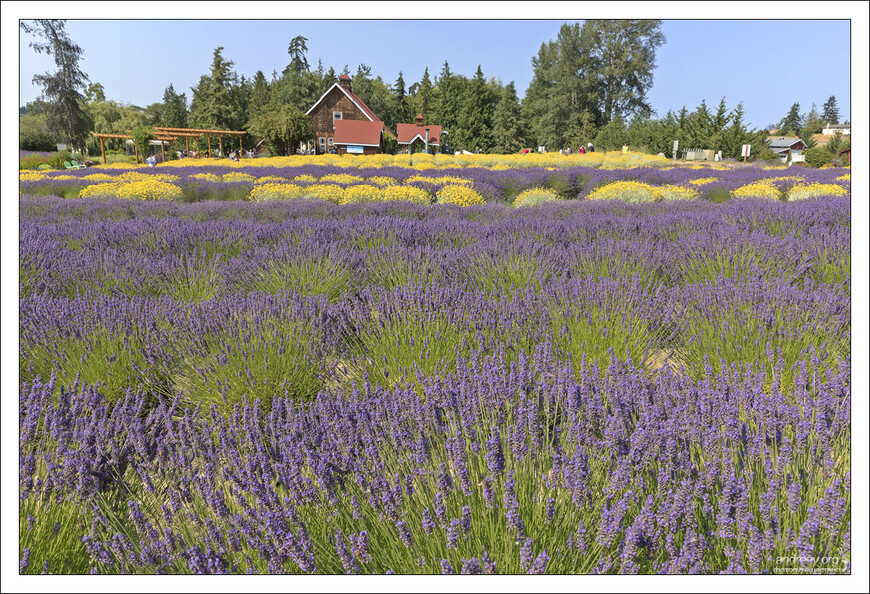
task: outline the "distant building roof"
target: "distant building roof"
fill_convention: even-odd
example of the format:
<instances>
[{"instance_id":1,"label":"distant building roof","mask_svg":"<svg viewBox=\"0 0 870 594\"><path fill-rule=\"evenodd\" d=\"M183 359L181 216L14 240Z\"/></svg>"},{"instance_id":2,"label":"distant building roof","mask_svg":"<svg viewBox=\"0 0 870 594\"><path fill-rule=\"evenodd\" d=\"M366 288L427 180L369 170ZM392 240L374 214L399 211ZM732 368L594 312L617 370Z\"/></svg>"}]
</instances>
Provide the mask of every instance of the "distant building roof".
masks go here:
<instances>
[{"instance_id":1,"label":"distant building roof","mask_svg":"<svg viewBox=\"0 0 870 594\"><path fill-rule=\"evenodd\" d=\"M825 128L830 129L848 129L850 128L850 124L827 124L826 123Z\"/></svg>"},{"instance_id":2,"label":"distant building roof","mask_svg":"<svg viewBox=\"0 0 870 594\"><path fill-rule=\"evenodd\" d=\"M770 139L770 146L772 149L777 148L790 148L799 143L804 144L801 138L788 138L782 137L778 138Z\"/></svg>"},{"instance_id":3,"label":"distant building roof","mask_svg":"<svg viewBox=\"0 0 870 594\"><path fill-rule=\"evenodd\" d=\"M407 124L399 123L397 126L397 139L399 144L410 144L418 137L425 142L426 138L426 129L429 128L429 143L435 145L440 144L440 138L442 134L442 126L438 125L427 125L419 126L416 124Z\"/></svg>"},{"instance_id":4,"label":"distant building roof","mask_svg":"<svg viewBox=\"0 0 870 594\"><path fill-rule=\"evenodd\" d=\"M385 130L384 124L380 121L376 121L370 122L362 120L336 120L334 123L334 144L341 145L380 146L381 142L381 135Z\"/></svg>"}]
</instances>

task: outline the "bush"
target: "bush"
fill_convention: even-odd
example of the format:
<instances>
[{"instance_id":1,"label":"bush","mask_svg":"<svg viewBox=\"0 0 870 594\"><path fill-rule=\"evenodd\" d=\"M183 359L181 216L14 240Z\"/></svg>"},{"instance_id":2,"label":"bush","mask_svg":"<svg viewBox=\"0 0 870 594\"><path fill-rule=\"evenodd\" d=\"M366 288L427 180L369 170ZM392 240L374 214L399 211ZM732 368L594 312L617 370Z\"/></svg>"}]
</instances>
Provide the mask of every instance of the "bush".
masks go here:
<instances>
[{"instance_id":1,"label":"bush","mask_svg":"<svg viewBox=\"0 0 870 594\"><path fill-rule=\"evenodd\" d=\"M833 159L833 155L824 148L818 147L814 147L806 150L805 157L806 163L815 168L819 168L832 163Z\"/></svg>"},{"instance_id":2,"label":"bush","mask_svg":"<svg viewBox=\"0 0 870 594\"><path fill-rule=\"evenodd\" d=\"M64 163L69 161L73 158L70 153L66 151L60 151L49 156L45 161L54 169L58 169L63 170L67 168Z\"/></svg>"},{"instance_id":3,"label":"bush","mask_svg":"<svg viewBox=\"0 0 870 594\"><path fill-rule=\"evenodd\" d=\"M535 206L545 202L552 202L560 199L560 196L555 192L549 189L541 188L533 188L528 190L527 190L518 195L514 202L515 207Z\"/></svg>"},{"instance_id":4,"label":"bush","mask_svg":"<svg viewBox=\"0 0 870 594\"><path fill-rule=\"evenodd\" d=\"M19 170L38 170L43 165L47 166L44 168L51 168L46 164L47 157L39 154L32 154L21 158L19 162Z\"/></svg>"}]
</instances>

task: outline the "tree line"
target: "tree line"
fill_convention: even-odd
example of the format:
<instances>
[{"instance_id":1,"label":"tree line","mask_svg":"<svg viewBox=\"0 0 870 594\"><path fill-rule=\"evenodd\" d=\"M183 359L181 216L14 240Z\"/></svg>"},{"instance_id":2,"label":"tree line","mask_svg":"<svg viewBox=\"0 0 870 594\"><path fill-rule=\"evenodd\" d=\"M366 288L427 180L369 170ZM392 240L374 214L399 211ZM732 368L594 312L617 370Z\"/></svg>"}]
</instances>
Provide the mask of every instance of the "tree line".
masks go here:
<instances>
[{"instance_id":1,"label":"tree line","mask_svg":"<svg viewBox=\"0 0 870 594\"><path fill-rule=\"evenodd\" d=\"M100 83L90 83L76 63L82 51L67 37L62 21L36 21L21 28L47 42L30 46L53 55L61 73L72 70L76 76L57 75L69 87L61 93L50 79L33 78L43 89L41 100L27 105L27 115L21 119L21 148L37 150L59 137L74 146L97 152L100 144L88 133L121 133L150 126L246 130L245 148L251 148L254 136L264 139L274 154L292 153L300 141L312 137L305 113L344 73L352 77L352 89L394 132L398 123L412 123L416 114L422 114L425 123L441 125L450 132L450 143L455 149L512 154L526 147L546 146L549 151L593 143L598 150L613 150L627 143L635 150L671 155L674 140L679 140L681 148L706 148L721 151L725 157L739 157L742 144L752 144L755 156L763 149L764 132L747 128L742 104L729 108L723 98L714 110L704 101L691 112L685 107L655 119L648 100L656 62L656 50L666 42L659 20L587 20L582 24L563 24L555 40L544 42L532 60L533 77L522 101L514 84L484 74L480 66L471 78L452 71L446 60L436 73L425 67L419 79L411 81L401 71L395 80L386 81L363 62L353 72L346 63L341 71L309 63L306 37L299 35L288 44L288 64L281 72L273 71L269 77L259 70L251 79L237 73L221 47L215 48L211 66L188 95L168 85L161 101L143 108L108 100ZM118 149L120 141L108 145ZM802 121L816 121L807 115Z\"/></svg>"}]
</instances>

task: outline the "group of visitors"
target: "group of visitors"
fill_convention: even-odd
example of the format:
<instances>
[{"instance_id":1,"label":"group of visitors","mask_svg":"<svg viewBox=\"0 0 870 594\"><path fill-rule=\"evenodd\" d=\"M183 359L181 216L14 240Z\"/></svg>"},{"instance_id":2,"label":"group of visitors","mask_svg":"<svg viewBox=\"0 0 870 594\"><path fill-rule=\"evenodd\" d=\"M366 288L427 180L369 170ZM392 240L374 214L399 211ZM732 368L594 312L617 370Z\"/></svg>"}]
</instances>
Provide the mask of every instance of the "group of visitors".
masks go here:
<instances>
[{"instance_id":1,"label":"group of visitors","mask_svg":"<svg viewBox=\"0 0 870 594\"><path fill-rule=\"evenodd\" d=\"M594 147L591 141L586 146L582 145L580 147L577 151L577 154L584 154L594 152ZM569 155L573 154L573 150L569 144L565 149L560 149L560 154ZM526 154L525 150L523 154Z\"/></svg>"}]
</instances>

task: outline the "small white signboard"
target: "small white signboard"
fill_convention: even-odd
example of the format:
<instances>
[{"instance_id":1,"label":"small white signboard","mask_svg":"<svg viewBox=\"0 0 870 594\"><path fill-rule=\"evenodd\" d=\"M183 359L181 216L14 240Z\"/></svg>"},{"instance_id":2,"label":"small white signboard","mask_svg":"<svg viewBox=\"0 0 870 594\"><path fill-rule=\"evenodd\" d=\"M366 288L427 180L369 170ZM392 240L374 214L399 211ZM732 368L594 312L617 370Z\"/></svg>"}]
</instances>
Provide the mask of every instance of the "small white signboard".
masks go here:
<instances>
[{"instance_id":1,"label":"small white signboard","mask_svg":"<svg viewBox=\"0 0 870 594\"><path fill-rule=\"evenodd\" d=\"M745 145L742 145L742 151L741 156L746 157L750 156L751 145L747 144L743 144Z\"/></svg>"},{"instance_id":2,"label":"small white signboard","mask_svg":"<svg viewBox=\"0 0 870 594\"><path fill-rule=\"evenodd\" d=\"M63 143L57 143L57 150L60 151L66 151L67 149L67 145Z\"/></svg>"}]
</instances>

